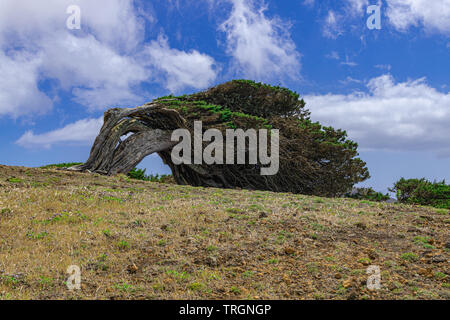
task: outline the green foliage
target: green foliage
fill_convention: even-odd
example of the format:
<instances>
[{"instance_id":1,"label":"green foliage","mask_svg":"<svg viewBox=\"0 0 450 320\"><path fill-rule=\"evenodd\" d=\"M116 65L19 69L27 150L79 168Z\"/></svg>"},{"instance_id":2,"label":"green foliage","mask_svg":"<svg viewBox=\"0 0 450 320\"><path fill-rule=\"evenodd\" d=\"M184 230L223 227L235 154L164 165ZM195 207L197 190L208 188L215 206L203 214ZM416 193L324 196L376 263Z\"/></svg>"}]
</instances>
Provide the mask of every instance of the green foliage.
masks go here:
<instances>
[{"instance_id":1,"label":"green foliage","mask_svg":"<svg viewBox=\"0 0 450 320\"><path fill-rule=\"evenodd\" d=\"M445 209L450 209L450 185L445 184L445 181L439 182L430 182L424 178L420 179L406 179L402 178L396 182L394 186L390 191L395 192L399 201L405 203L434 206L433 207Z\"/></svg>"},{"instance_id":2,"label":"green foliage","mask_svg":"<svg viewBox=\"0 0 450 320\"><path fill-rule=\"evenodd\" d=\"M40 167L44 169L59 168L68 168L74 166L84 164L82 163L72 162L74 163L68 163L52 164Z\"/></svg>"},{"instance_id":3,"label":"green foliage","mask_svg":"<svg viewBox=\"0 0 450 320\"><path fill-rule=\"evenodd\" d=\"M308 117L310 113L303 109L305 105L304 101L299 99L299 94L288 89L277 86L272 86L248 80L233 80L205 91L185 97L188 100L201 100L205 101L209 104L220 105L234 112L240 112L265 118L272 116L287 116L300 115L303 117Z\"/></svg>"},{"instance_id":4,"label":"green foliage","mask_svg":"<svg viewBox=\"0 0 450 320\"><path fill-rule=\"evenodd\" d=\"M262 164L254 165L215 166L216 177L211 177L214 181L219 181L226 187L239 187L243 189L255 189L318 195L319 196L341 196L351 189L353 185L370 177L366 164L358 156L357 143L349 139L346 131L325 126L310 120L310 113L305 107L305 103L296 92L277 86L273 86L246 80L236 80L219 85L204 92L179 97L169 96L155 100L165 108L176 109L183 120L187 129L193 131L193 122L201 120L203 124L203 130L214 128L223 132L229 128L246 130L251 129L278 129L280 133L280 165L278 174L268 177L262 177L259 172ZM195 185L202 185L202 178L195 178L195 174L188 169L182 170L188 177L174 177L182 183L191 183ZM135 172L131 174L145 180L145 172ZM162 156L171 166L169 154ZM205 168L207 172L212 168ZM246 149L247 154L251 151Z\"/></svg>"},{"instance_id":5,"label":"green foliage","mask_svg":"<svg viewBox=\"0 0 450 320\"><path fill-rule=\"evenodd\" d=\"M384 194L380 192L376 192L373 188L357 188L352 191L352 192L345 194L345 197L354 199L365 200L380 202L389 200L390 198L389 194Z\"/></svg>"},{"instance_id":6,"label":"green foliage","mask_svg":"<svg viewBox=\"0 0 450 320\"><path fill-rule=\"evenodd\" d=\"M172 176L170 175L163 175L155 174L157 175L149 174L151 175L146 175L146 169L141 169L133 168L128 174L129 177L133 179L138 180L156 182L164 183Z\"/></svg>"},{"instance_id":7,"label":"green foliage","mask_svg":"<svg viewBox=\"0 0 450 320\"><path fill-rule=\"evenodd\" d=\"M419 260L419 256L416 254L411 252L407 252L407 253L402 254L400 258L407 261L415 261Z\"/></svg>"}]
</instances>

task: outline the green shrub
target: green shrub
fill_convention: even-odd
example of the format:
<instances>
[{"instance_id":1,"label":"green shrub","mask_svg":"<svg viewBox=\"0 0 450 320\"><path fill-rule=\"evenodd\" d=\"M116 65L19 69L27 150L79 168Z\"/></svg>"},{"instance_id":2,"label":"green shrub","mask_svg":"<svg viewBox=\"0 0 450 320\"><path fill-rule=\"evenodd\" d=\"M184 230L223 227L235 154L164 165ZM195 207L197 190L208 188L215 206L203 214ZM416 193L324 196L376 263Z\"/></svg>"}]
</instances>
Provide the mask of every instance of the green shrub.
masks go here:
<instances>
[{"instance_id":1,"label":"green shrub","mask_svg":"<svg viewBox=\"0 0 450 320\"><path fill-rule=\"evenodd\" d=\"M68 168L74 166L84 164L82 163L72 162L74 163L67 163L53 164L42 166L41 168L45 169L58 168Z\"/></svg>"},{"instance_id":2,"label":"green shrub","mask_svg":"<svg viewBox=\"0 0 450 320\"><path fill-rule=\"evenodd\" d=\"M420 179L406 179L402 178L396 182L394 186L390 191L395 192L399 201L403 203L417 204L422 205L427 205L439 208L450 209L450 185L445 184L445 180L441 182L430 182L424 178Z\"/></svg>"},{"instance_id":3,"label":"green shrub","mask_svg":"<svg viewBox=\"0 0 450 320\"><path fill-rule=\"evenodd\" d=\"M195 94L184 98L190 100L199 100L207 102L208 104L219 105L233 111L266 118L274 115L281 116L291 116L295 115L304 116L308 116L309 112L304 109L305 105L304 100L301 100L299 94L286 88L256 82L249 80L234 80L217 86L206 91Z\"/></svg>"},{"instance_id":4,"label":"green shrub","mask_svg":"<svg viewBox=\"0 0 450 320\"><path fill-rule=\"evenodd\" d=\"M363 200L376 201L378 202L385 201L389 200L390 198L389 194L384 194L380 192L376 192L373 188L355 188L349 193L345 194L345 197L348 198Z\"/></svg>"},{"instance_id":5,"label":"green shrub","mask_svg":"<svg viewBox=\"0 0 450 320\"><path fill-rule=\"evenodd\" d=\"M156 182L165 183L169 181L172 176L173 175L163 175L155 174L157 175L149 174L151 175L146 175L146 169L141 169L133 168L128 174L129 177L133 179L138 180Z\"/></svg>"}]
</instances>

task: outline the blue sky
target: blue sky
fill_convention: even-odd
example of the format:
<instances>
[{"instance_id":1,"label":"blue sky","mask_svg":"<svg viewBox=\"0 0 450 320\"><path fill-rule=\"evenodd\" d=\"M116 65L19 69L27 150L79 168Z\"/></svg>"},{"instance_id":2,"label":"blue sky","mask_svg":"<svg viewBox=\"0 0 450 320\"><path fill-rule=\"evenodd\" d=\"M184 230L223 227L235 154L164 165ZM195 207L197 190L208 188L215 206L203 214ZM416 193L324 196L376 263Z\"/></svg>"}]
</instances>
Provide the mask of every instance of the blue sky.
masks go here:
<instances>
[{"instance_id":1,"label":"blue sky","mask_svg":"<svg viewBox=\"0 0 450 320\"><path fill-rule=\"evenodd\" d=\"M294 1L218 0L139 1L125 0L1 0L0 10L0 164L33 166L61 162L84 161L88 158L90 147L101 125L103 112L111 107L129 107L141 105L157 97L171 93L180 94L195 92L235 78L246 78L289 87L302 95L312 113L313 120L347 130L350 137L359 143L361 158L367 162L372 178L363 184L384 192L400 177L426 177L430 179L450 179L450 0L354 0L330 1L298 0ZM368 5L379 5L381 9L381 30L370 30L365 23L370 15L366 13ZM151 155L140 166L153 173L170 173L157 156ZM77 5L81 11L80 29L69 29L67 7Z\"/></svg>"}]
</instances>

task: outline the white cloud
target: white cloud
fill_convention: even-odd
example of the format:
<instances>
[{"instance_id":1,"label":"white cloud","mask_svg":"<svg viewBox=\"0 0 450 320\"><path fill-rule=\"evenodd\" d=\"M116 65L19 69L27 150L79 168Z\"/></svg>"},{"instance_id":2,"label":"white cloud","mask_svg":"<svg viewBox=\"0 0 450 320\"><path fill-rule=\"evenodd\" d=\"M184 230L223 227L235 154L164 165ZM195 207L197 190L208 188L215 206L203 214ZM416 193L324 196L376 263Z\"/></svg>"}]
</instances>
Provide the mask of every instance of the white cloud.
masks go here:
<instances>
[{"instance_id":1,"label":"white cloud","mask_svg":"<svg viewBox=\"0 0 450 320\"><path fill-rule=\"evenodd\" d=\"M68 125L60 129L41 134L35 134L31 131L27 131L16 143L21 146L29 148L49 148L53 145L58 144L77 144L88 145L92 144L99 132L103 123L103 117L96 119L84 119Z\"/></svg>"},{"instance_id":2,"label":"white cloud","mask_svg":"<svg viewBox=\"0 0 450 320\"><path fill-rule=\"evenodd\" d=\"M12 56L7 56L0 50L0 116L8 114L14 118L22 116L26 116L30 113L34 114L41 114L51 109L53 104L50 98L43 93L39 91L37 84L38 74L38 67L41 62L41 57L37 56L22 54L16 54Z\"/></svg>"},{"instance_id":3,"label":"white cloud","mask_svg":"<svg viewBox=\"0 0 450 320\"><path fill-rule=\"evenodd\" d=\"M342 21L342 16L332 10L328 10L328 14L323 23L323 27L322 32L325 37L333 39L336 39L343 34Z\"/></svg>"},{"instance_id":4,"label":"white cloud","mask_svg":"<svg viewBox=\"0 0 450 320\"><path fill-rule=\"evenodd\" d=\"M227 43L227 52L235 59L235 71L256 80L268 80L278 77L282 78L287 77L295 78L299 75L300 67L300 54L297 52L295 44L290 37L287 26L279 18L268 19L264 13L267 9L264 3L257 7L254 0L229 0L233 6L230 16L218 29L226 33Z\"/></svg>"},{"instance_id":5,"label":"white cloud","mask_svg":"<svg viewBox=\"0 0 450 320\"><path fill-rule=\"evenodd\" d=\"M392 68L393 67L389 64L384 65L382 64L378 64L380 65L375 65L375 68L379 69L384 70L390 71Z\"/></svg>"},{"instance_id":6,"label":"white cloud","mask_svg":"<svg viewBox=\"0 0 450 320\"><path fill-rule=\"evenodd\" d=\"M313 7L315 3L315 0L304 0L303 3L303 5L311 7Z\"/></svg>"},{"instance_id":7,"label":"white cloud","mask_svg":"<svg viewBox=\"0 0 450 320\"><path fill-rule=\"evenodd\" d=\"M391 75L384 75L371 80L367 83L368 93L357 92L347 95L332 94L322 95L309 95L304 98L308 107L311 111L313 120L347 130L351 138L356 140L363 149L390 150L428 150L442 156L450 156L450 125L450 92L443 93L428 85L424 79L413 80L400 83L396 83Z\"/></svg>"},{"instance_id":8,"label":"white cloud","mask_svg":"<svg viewBox=\"0 0 450 320\"><path fill-rule=\"evenodd\" d=\"M148 58L149 63L155 68L166 74L166 87L173 92L177 91L181 88L186 86L198 89L204 88L208 86L214 81L217 76L218 71L215 65L214 59L207 55L202 54L195 50L187 52L169 48L168 39L161 35L156 41L152 41L145 49L145 54Z\"/></svg>"},{"instance_id":9,"label":"white cloud","mask_svg":"<svg viewBox=\"0 0 450 320\"><path fill-rule=\"evenodd\" d=\"M359 65L356 62L350 61L348 55L346 55L346 57L345 61L341 61L341 64L344 65L351 67L355 67Z\"/></svg>"},{"instance_id":10,"label":"white cloud","mask_svg":"<svg viewBox=\"0 0 450 320\"><path fill-rule=\"evenodd\" d=\"M340 60L340 56L338 52L334 51L333 51L329 54L325 55L326 58L336 60Z\"/></svg>"},{"instance_id":11,"label":"white cloud","mask_svg":"<svg viewBox=\"0 0 450 320\"><path fill-rule=\"evenodd\" d=\"M346 0L350 8L349 12L354 15L360 15L365 13L366 9L369 5L369 1L367 0Z\"/></svg>"},{"instance_id":12,"label":"white cloud","mask_svg":"<svg viewBox=\"0 0 450 320\"><path fill-rule=\"evenodd\" d=\"M168 72L163 74L159 72L160 66L140 60L144 45L144 21L153 21L147 12L144 18L138 14L139 8L133 0L42 0L38 1L20 0L1 0L0 5L0 59L2 72L0 82L0 116L8 115L15 117L31 114L44 113L52 108L52 104L49 97L39 90L39 81L45 79L58 80L58 88L73 93L73 99L92 110L103 110L108 107L140 104L145 99L139 89L143 82L174 82L178 88L192 86L197 88L202 85L207 86L217 76L215 72L206 73L207 79L195 82L186 75L193 70L186 66L192 65L197 69L207 72L213 61L211 57L195 52L186 53L165 47L166 52L181 58L186 67L181 68L179 59L166 59L162 62L174 65L164 65ZM81 30L68 30L65 22L69 16L66 12L67 6L77 4L81 10ZM192 75L206 75L198 72Z\"/></svg>"},{"instance_id":13,"label":"white cloud","mask_svg":"<svg viewBox=\"0 0 450 320\"><path fill-rule=\"evenodd\" d=\"M450 35L450 0L387 0L388 7L387 11L387 15L391 24L397 29L401 31L406 31L408 28L422 26L429 32L438 32L443 34Z\"/></svg>"},{"instance_id":14,"label":"white cloud","mask_svg":"<svg viewBox=\"0 0 450 320\"><path fill-rule=\"evenodd\" d=\"M40 69L47 77L58 79L63 89L72 90L76 101L86 106L92 110L103 110L108 107L126 104L138 104L140 99L133 91L134 86L148 79L151 72L136 62L132 56L120 55L112 48L100 43L94 36L90 35L80 38L67 34L62 33L54 36L43 44L44 59Z\"/></svg>"}]
</instances>

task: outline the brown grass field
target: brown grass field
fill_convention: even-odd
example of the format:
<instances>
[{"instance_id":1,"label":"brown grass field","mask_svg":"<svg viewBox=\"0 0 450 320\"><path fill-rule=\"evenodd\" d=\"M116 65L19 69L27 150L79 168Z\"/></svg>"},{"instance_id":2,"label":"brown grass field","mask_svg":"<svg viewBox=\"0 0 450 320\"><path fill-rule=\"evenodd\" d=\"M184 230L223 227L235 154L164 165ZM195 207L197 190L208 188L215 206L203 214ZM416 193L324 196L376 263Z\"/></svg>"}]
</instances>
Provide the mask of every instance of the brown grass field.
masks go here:
<instances>
[{"instance_id":1,"label":"brown grass field","mask_svg":"<svg viewBox=\"0 0 450 320\"><path fill-rule=\"evenodd\" d=\"M107 177L84 173L76 173L59 170L0 166L0 299L450 299L449 236L450 215L448 210L414 206L255 191L198 188L130 180L127 176ZM65 283L68 277L67 269L71 264L81 267L81 290L69 291ZM381 268L381 290L368 290L366 269L371 264Z\"/></svg>"}]
</instances>

